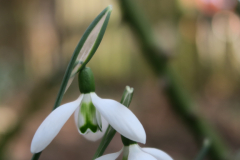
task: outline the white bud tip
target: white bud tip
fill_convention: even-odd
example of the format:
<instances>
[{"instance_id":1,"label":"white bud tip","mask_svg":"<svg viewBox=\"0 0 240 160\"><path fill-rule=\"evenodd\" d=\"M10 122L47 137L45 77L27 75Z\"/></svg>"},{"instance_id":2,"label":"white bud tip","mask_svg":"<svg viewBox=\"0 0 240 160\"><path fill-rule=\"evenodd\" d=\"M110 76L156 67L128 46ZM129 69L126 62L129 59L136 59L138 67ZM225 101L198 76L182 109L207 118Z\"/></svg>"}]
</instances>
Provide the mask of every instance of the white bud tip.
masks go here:
<instances>
[{"instance_id":1,"label":"white bud tip","mask_svg":"<svg viewBox=\"0 0 240 160\"><path fill-rule=\"evenodd\" d=\"M126 86L127 91L130 93L131 93L135 90L134 89L128 86Z\"/></svg>"},{"instance_id":2,"label":"white bud tip","mask_svg":"<svg viewBox=\"0 0 240 160\"><path fill-rule=\"evenodd\" d=\"M109 5L108 7L108 11L109 9L111 12L112 8L112 5Z\"/></svg>"}]
</instances>

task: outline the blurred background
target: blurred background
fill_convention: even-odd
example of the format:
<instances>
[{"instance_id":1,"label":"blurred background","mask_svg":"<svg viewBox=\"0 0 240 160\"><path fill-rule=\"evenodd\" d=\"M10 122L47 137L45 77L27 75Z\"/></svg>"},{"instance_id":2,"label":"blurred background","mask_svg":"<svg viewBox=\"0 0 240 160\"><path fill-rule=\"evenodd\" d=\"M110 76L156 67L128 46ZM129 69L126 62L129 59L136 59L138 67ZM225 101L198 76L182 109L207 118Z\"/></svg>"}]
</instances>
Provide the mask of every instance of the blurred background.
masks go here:
<instances>
[{"instance_id":1,"label":"blurred background","mask_svg":"<svg viewBox=\"0 0 240 160\"><path fill-rule=\"evenodd\" d=\"M142 54L141 47L138 42L138 38L128 24L124 22L118 1L114 0L67 0L21 0L1 0L0 5L0 159L7 160L24 160L31 159L30 146L33 135L40 124L51 111L55 101L65 70L75 48L83 33L95 17L109 4L113 4L113 11L104 37L96 53L88 65L92 68L96 83L96 92L100 97L114 99L119 101L126 85L133 87L135 91L130 108L142 122L147 134L147 144L142 146L159 148L167 152L176 160L194 160L201 147L196 141L189 129L180 118L177 112L173 110L162 88L162 79L156 75ZM152 28L158 44L168 55L169 59L168 63L179 76L181 85L191 97L195 104L191 109L202 116L219 135L235 160L240 159L240 102L240 21L238 13L238 0L136 0L138 4ZM39 160L91 159L98 146L99 142L89 142L78 134L72 116L58 135L42 154ZM65 95L62 104L78 98L79 94L76 78ZM105 153L117 152L122 146L119 134L116 134Z\"/></svg>"}]
</instances>

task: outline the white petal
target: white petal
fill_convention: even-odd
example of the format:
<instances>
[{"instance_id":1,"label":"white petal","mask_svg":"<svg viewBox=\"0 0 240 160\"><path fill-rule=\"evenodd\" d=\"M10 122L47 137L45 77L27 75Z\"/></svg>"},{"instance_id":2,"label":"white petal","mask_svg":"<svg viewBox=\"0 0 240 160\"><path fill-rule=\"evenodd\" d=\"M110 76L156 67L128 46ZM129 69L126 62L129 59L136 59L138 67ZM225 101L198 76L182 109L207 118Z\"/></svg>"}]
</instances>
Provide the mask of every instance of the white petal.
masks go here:
<instances>
[{"instance_id":1,"label":"white petal","mask_svg":"<svg viewBox=\"0 0 240 160\"><path fill-rule=\"evenodd\" d=\"M108 127L108 123L102 116L102 132L100 131L98 131L95 133L90 132L84 135L83 136L88 140L92 141L96 141L103 137L103 136L105 133Z\"/></svg>"},{"instance_id":2,"label":"white petal","mask_svg":"<svg viewBox=\"0 0 240 160\"><path fill-rule=\"evenodd\" d=\"M102 121L102 117L99 111L97 109L96 112L96 117L97 123L99 127L99 129L100 127L102 131L102 126L103 128L102 124L103 126L102 122L103 123ZM105 118L104 120L106 121Z\"/></svg>"},{"instance_id":3,"label":"white petal","mask_svg":"<svg viewBox=\"0 0 240 160\"><path fill-rule=\"evenodd\" d=\"M111 153L111 154L104 155L94 160L116 160L123 150L123 147L121 150L115 153Z\"/></svg>"},{"instance_id":4,"label":"white petal","mask_svg":"<svg viewBox=\"0 0 240 160\"><path fill-rule=\"evenodd\" d=\"M146 141L146 134L144 129L142 125L135 115L126 107L120 103L116 101L108 99L102 99L98 97L95 93L91 93L92 102L96 108L101 114L116 131L127 138L137 142L145 143Z\"/></svg>"},{"instance_id":5,"label":"white petal","mask_svg":"<svg viewBox=\"0 0 240 160\"><path fill-rule=\"evenodd\" d=\"M77 108L79 105L81 101L83 96L81 95L78 99L72 102L68 103L65 104L59 107L50 113L47 117L42 123L37 130L33 138L31 145L31 151L32 153L36 153L40 152L48 146L54 138L59 132L63 126Z\"/></svg>"},{"instance_id":6,"label":"white petal","mask_svg":"<svg viewBox=\"0 0 240 160\"><path fill-rule=\"evenodd\" d=\"M147 153L142 151L140 147L136 144L132 145L130 145L129 148L129 153L128 160L157 160L156 158L151 155Z\"/></svg>"},{"instance_id":7,"label":"white petal","mask_svg":"<svg viewBox=\"0 0 240 160\"><path fill-rule=\"evenodd\" d=\"M79 131L78 126L78 117L80 106L75 110L74 115L74 120L78 131ZM81 134L80 131L79 133Z\"/></svg>"},{"instance_id":8,"label":"white petal","mask_svg":"<svg viewBox=\"0 0 240 160\"><path fill-rule=\"evenodd\" d=\"M169 155L161 150L154 148L142 148L143 151L150 154L156 158L158 159L156 160L173 160Z\"/></svg>"}]
</instances>

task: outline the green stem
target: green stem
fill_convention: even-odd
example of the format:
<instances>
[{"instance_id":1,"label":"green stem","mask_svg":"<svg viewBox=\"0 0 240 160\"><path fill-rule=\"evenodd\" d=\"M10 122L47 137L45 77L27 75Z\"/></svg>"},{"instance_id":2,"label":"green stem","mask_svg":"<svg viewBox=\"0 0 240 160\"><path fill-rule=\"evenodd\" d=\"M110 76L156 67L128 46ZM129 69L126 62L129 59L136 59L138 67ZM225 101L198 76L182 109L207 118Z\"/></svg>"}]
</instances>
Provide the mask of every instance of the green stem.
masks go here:
<instances>
[{"instance_id":1,"label":"green stem","mask_svg":"<svg viewBox=\"0 0 240 160\"><path fill-rule=\"evenodd\" d=\"M129 146L133 144L137 144L137 142L131 140L121 135L121 139L124 146Z\"/></svg>"},{"instance_id":2,"label":"green stem","mask_svg":"<svg viewBox=\"0 0 240 160\"><path fill-rule=\"evenodd\" d=\"M115 130L109 125L107 129L105 134L104 135L96 152L94 155L93 160L103 155L104 152L114 136L116 132L116 130ZM123 94L121 101L121 105L122 104L127 107L129 107L129 106L131 102L134 90L135 89L128 87L130 86L126 86L126 87Z\"/></svg>"},{"instance_id":3,"label":"green stem","mask_svg":"<svg viewBox=\"0 0 240 160\"><path fill-rule=\"evenodd\" d=\"M199 115L193 112L193 108L194 104L191 100L190 96L186 94L185 90L179 82L179 78L168 65L168 61L167 54L156 45L157 43L156 39L150 25L147 21L144 15L135 0L118 0L123 14L123 19L128 23L135 33L142 49L144 57L149 63L152 68L155 72L157 76L161 75L165 79L167 84L165 90L172 107L175 112L181 117L192 133L195 137L198 143L201 144L203 137L210 137L212 144L210 147L209 152L212 159L217 160L226 160L229 152L227 148L223 142L221 138L213 129L205 119Z\"/></svg>"},{"instance_id":4,"label":"green stem","mask_svg":"<svg viewBox=\"0 0 240 160\"><path fill-rule=\"evenodd\" d=\"M37 153L33 155L31 160L38 160L42 152L38 152L40 153Z\"/></svg>"}]
</instances>

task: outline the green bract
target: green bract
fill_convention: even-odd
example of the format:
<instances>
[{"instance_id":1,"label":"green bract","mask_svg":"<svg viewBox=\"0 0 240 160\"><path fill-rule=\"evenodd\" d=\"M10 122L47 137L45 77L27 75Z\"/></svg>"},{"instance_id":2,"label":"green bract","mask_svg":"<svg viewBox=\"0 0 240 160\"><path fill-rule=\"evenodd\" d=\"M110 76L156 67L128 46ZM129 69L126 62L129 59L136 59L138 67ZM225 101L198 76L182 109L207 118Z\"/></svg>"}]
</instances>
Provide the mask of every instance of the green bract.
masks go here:
<instances>
[{"instance_id":1,"label":"green bract","mask_svg":"<svg viewBox=\"0 0 240 160\"><path fill-rule=\"evenodd\" d=\"M129 139L121 135L122 143L125 145L123 146L128 146L132 144L138 144L136 142Z\"/></svg>"},{"instance_id":2,"label":"green bract","mask_svg":"<svg viewBox=\"0 0 240 160\"><path fill-rule=\"evenodd\" d=\"M79 72L78 77L79 89L81 93L86 94L91 92L95 92L95 88L94 77L92 72L90 68L89 67L85 67Z\"/></svg>"}]
</instances>

